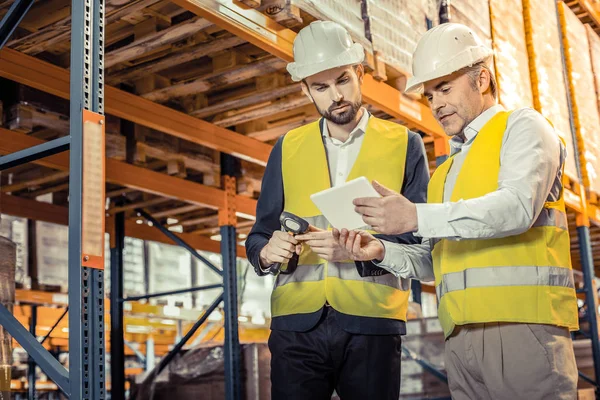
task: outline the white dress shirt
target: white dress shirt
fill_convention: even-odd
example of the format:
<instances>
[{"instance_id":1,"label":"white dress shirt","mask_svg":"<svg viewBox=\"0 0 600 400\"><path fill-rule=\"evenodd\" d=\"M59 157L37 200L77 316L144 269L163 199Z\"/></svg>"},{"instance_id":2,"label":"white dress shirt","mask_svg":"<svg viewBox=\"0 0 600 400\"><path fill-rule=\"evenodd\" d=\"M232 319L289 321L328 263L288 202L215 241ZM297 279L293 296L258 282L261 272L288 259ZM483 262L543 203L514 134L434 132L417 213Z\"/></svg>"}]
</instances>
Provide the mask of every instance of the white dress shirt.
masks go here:
<instances>
[{"instance_id":1,"label":"white dress shirt","mask_svg":"<svg viewBox=\"0 0 600 400\"><path fill-rule=\"evenodd\" d=\"M323 126L322 135L328 161L331 186L335 187L345 183L348 176L359 154L364 138L370 116L366 109L362 108L363 114L357 125L350 134L347 140L343 142L330 136L326 120Z\"/></svg>"},{"instance_id":2,"label":"white dress shirt","mask_svg":"<svg viewBox=\"0 0 600 400\"><path fill-rule=\"evenodd\" d=\"M549 196L551 200L557 200L560 194L562 175L561 166L566 157L566 152L553 128L543 116L533 109L525 108L516 110L509 116L500 154L500 166L497 190L477 198L453 202L449 201L460 169L477 134L490 119L504 109L499 104L485 111L464 129L465 143L458 137L453 137L450 142L454 159L444 186L444 202L439 204L417 204L418 230L415 235L425 237L421 245L406 245L384 242L386 257L378 265L403 278L416 277L433 276L430 250L437 239L448 239L452 240L498 238L519 234L528 230L536 220Z\"/></svg>"}]
</instances>

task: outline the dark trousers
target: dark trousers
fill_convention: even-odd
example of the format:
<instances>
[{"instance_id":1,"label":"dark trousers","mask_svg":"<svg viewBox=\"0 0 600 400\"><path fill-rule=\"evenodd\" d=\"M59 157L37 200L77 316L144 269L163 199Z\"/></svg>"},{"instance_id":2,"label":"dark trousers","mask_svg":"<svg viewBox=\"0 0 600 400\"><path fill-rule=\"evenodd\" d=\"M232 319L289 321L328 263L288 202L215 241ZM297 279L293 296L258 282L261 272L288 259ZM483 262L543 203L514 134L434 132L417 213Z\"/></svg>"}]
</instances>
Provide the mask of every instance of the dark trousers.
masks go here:
<instances>
[{"instance_id":1,"label":"dark trousers","mask_svg":"<svg viewBox=\"0 0 600 400\"><path fill-rule=\"evenodd\" d=\"M272 331L268 342L272 357L271 364L272 400L330 400L334 389L342 400L398 400L400 392L401 335L365 335L351 334L341 329L336 321L337 312L330 307L326 307L321 320L312 330L305 332Z\"/></svg>"}]
</instances>

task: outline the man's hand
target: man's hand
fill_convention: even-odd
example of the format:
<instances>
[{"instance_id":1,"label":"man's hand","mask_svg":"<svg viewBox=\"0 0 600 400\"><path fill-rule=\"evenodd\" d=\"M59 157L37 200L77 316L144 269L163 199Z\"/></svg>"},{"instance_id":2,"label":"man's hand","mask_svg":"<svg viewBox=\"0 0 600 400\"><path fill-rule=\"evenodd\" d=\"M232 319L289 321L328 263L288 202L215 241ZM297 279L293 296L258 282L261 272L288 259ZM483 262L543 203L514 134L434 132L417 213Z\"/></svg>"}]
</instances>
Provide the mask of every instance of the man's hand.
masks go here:
<instances>
[{"instance_id":1,"label":"man's hand","mask_svg":"<svg viewBox=\"0 0 600 400\"><path fill-rule=\"evenodd\" d=\"M349 254L351 259L357 261L368 261L377 260L381 261L385 256L385 248L379 240L369 233L365 231L349 231L345 228L340 231L334 228L333 233L334 237L342 247L344 247Z\"/></svg>"},{"instance_id":2,"label":"man's hand","mask_svg":"<svg viewBox=\"0 0 600 400\"><path fill-rule=\"evenodd\" d=\"M293 255L295 253L300 254L303 246L291 235L282 231L275 231L268 243L260 252L260 260L263 268L266 268L275 263L287 263Z\"/></svg>"},{"instance_id":3,"label":"man's hand","mask_svg":"<svg viewBox=\"0 0 600 400\"><path fill-rule=\"evenodd\" d=\"M408 232L415 232L418 228L418 221L417 217L416 206L403 196L384 186L373 180L373 186L380 195L384 196L381 198L358 198L354 200L355 210L363 216L363 221L372 227L375 231L385 234L402 234Z\"/></svg>"},{"instance_id":4,"label":"man's hand","mask_svg":"<svg viewBox=\"0 0 600 400\"><path fill-rule=\"evenodd\" d=\"M350 259L350 254L339 243L339 241L334 238L332 231L322 230L310 225L310 232L300 235L295 236L296 239L310 246L313 252L317 254L321 258L327 261L334 262L338 262Z\"/></svg>"}]
</instances>

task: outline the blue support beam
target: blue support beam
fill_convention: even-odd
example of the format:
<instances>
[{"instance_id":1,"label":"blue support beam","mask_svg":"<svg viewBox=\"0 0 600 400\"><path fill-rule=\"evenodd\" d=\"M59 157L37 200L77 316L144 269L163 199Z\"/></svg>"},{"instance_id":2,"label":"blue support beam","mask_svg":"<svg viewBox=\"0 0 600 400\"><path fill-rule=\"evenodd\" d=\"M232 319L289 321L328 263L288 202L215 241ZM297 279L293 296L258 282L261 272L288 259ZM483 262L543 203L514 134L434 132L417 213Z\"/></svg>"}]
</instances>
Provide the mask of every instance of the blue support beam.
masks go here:
<instances>
[{"instance_id":1,"label":"blue support beam","mask_svg":"<svg viewBox=\"0 0 600 400\"><path fill-rule=\"evenodd\" d=\"M34 0L15 0L14 2L0 23L0 50L3 48L12 34L33 4Z\"/></svg>"},{"instance_id":2,"label":"blue support beam","mask_svg":"<svg viewBox=\"0 0 600 400\"><path fill-rule=\"evenodd\" d=\"M126 340L124 340L124 345L128 347L137 356L139 361L143 364L146 365L146 359L145 355L138 350L133 344L133 343ZM114 387L111 392L111 398L112 400L116 400L115 396L114 395ZM111 368L113 363L111 359ZM111 345L112 347L112 342Z\"/></svg>"},{"instance_id":3,"label":"blue support beam","mask_svg":"<svg viewBox=\"0 0 600 400\"><path fill-rule=\"evenodd\" d=\"M579 377L580 377L587 382L595 387L597 391L599 389L598 384L591 378L585 374L579 371L578 373Z\"/></svg>"},{"instance_id":4,"label":"blue support beam","mask_svg":"<svg viewBox=\"0 0 600 400\"><path fill-rule=\"evenodd\" d=\"M202 316L190 329L186 334L174 347L161 361L157 367L155 371L154 375L157 376L164 370L173 359L181 350L198 329L208 318L223 300L223 294L220 294L213 302L208 308Z\"/></svg>"},{"instance_id":5,"label":"blue support beam","mask_svg":"<svg viewBox=\"0 0 600 400\"><path fill-rule=\"evenodd\" d=\"M206 290L214 289L218 288L222 288L224 286L221 284L210 284L212 285L207 285L176 290L154 293L145 295L133 296L129 296L120 300L121 302L128 301L136 301L144 299L167 296L171 295L187 293Z\"/></svg>"},{"instance_id":6,"label":"blue support beam","mask_svg":"<svg viewBox=\"0 0 600 400\"><path fill-rule=\"evenodd\" d=\"M70 136L65 136L42 144L0 157L0 171L31 162L68 150L70 145Z\"/></svg>"},{"instance_id":7,"label":"blue support beam","mask_svg":"<svg viewBox=\"0 0 600 400\"><path fill-rule=\"evenodd\" d=\"M237 239L236 228L237 218L234 211L235 207L228 203L226 208L218 211L223 214L223 218L220 217L221 249L223 269L224 307L225 320L224 324L225 388L226 400L240 400L242 396L242 380L241 351L239 340L238 323L238 308L237 257ZM239 160L227 154L221 154L222 185L228 197L233 199L236 193L236 187L235 178L239 176L241 168Z\"/></svg>"},{"instance_id":8,"label":"blue support beam","mask_svg":"<svg viewBox=\"0 0 600 400\"><path fill-rule=\"evenodd\" d=\"M403 345L402 348L402 352L410 359L416 362L427 371L443 382L448 383L448 380L446 375L432 364L426 360L420 357L414 352L409 349Z\"/></svg>"},{"instance_id":9,"label":"blue support beam","mask_svg":"<svg viewBox=\"0 0 600 400\"><path fill-rule=\"evenodd\" d=\"M589 227L585 226L581 226L577 228L580 250L582 271L584 279L584 288L586 291L585 300L587 308L587 316L589 323L589 328L591 339L593 361L594 359L595 382L600 382L600 339L598 329L597 311L596 305L593 280L595 275L593 261L591 243L590 238Z\"/></svg>"},{"instance_id":10,"label":"blue support beam","mask_svg":"<svg viewBox=\"0 0 600 400\"><path fill-rule=\"evenodd\" d=\"M111 324L111 330L110 334L111 344L111 399L116 400L125 400L125 387L124 324L124 316L123 303L120 301L123 295L123 272L125 236L125 217L123 212L115 214L114 245L111 249L111 291L110 296L111 302L110 306Z\"/></svg>"},{"instance_id":11,"label":"blue support beam","mask_svg":"<svg viewBox=\"0 0 600 400\"><path fill-rule=\"evenodd\" d=\"M152 223L152 225L158 229L165 235L178 245L184 248L189 252L195 257L202 262L212 270L218 274L222 276L223 275L223 271L217 267L207 259L201 255L192 247L183 240L163 226L159 221L154 218L148 213L141 209L135 209L136 213L140 216L144 217L148 221Z\"/></svg>"},{"instance_id":12,"label":"blue support beam","mask_svg":"<svg viewBox=\"0 0 600 400\"><path fill-rule=\"evenodd\" d=\"M55 323L44 337L40 343L41 344L45 343L45 342L50 336L68 312L69 308L67 305L64 310L60 317L59 317Z\"/></svg>"},{"instance_id":13,"label":"blue support beam","mask_svg":"<svg viewBox=\"0 0 600 400\"><path fill-rule=\"evenodd\" d=\"M71 399L84 400L101 400L106 398L105 375L104 291L104 274L102 270L82 266L83 170L84 153L83 140L84 109L103 115L103 58L104 44L103 40L104 10L104 0L72 0L71 5L70 112L70 165L69 188L69 250L68 254L69 318L69 375ZM87 158L93 155L84 154Z\"/></svg>"},{"instance_id":14,"label":"blue support beam","mask_svg":"<svg viewBox=\"0 0 600 400\"><path fill-rule=\"evenodd\" d=\"M60 389L72 399L75 397L70 396L69 373L38 341L13 315L4 305L0 303L0 323L3 327L23 348L33 359L36 363Z\"/></svg>"},{"instance_id":15,"label":"blue support beam","mask_svg":"<svg viewBox=\"0 0 600 400\"><path fill-rule=\"evenodd\" d=\"M238 321L237 273L236 244L236 232L235 227L227 225L220 228L221 234L221 248L223 263L225 322L225 342L224 340L226 400L241 400L241 351L239 342Z\"/></svg>"},{"instance_id":16,"label":"blue support beam","mask_svg":"<svg viewBox=\"0 0 600 400\"><path fill-rule=\"evenodd\" d=\"M28 359L28 399L35 399L36 387L36 374L35 376L36 365L35 361L30 355ZM37 305L31 304L31 314L30 318L29 331L32 336L36 337L37 319Z\"/></svg>"},{"instance_id":17,"label":"blue support beam","mask_svg":"<svg viewBox=\"0 0 600 400\"><path fill-rule=\"evenodd\" d=\"M89 17L85 11L87 1L72 0L71 9L71 48L70 71L70 139L69 211L68 236L68 279L70 312L69 317L69 374L71 399L89 399L89 365L85 365L85 375L83 355L84 348L89 355L89 321L86 331L85 339L82 319L83 313L83 301L88 295L83 293L82 240L81 236L82 230L83 163L83 109L88 107L89 87L84 93L84 81L89 79L89 61L84 64L84 30L89 28ZM84 396L84 386L88 387Z\"/></svg>"}]
</instances>

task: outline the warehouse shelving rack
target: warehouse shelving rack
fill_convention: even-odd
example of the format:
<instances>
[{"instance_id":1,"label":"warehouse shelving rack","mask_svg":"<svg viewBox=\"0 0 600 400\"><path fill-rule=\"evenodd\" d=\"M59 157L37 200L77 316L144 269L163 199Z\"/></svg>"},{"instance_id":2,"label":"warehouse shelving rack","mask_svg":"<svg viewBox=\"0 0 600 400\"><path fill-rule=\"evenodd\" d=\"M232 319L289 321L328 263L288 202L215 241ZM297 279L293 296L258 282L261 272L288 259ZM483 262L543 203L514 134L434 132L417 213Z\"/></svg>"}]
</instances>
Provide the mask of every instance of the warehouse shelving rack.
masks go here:
<instances>
[{"instance_id":1,"label":"warehouse shelving rack","mask_svg":"<svg viewBox=\"0 0 600 400\"><path fill-rule=\"evenodd\" d=\"M70 111L70 135L5 156L0 158L0 171L19 165L70 150L69 205L69 263L68 267L69 295L69 370L60 364L19 322L5 307L0 305L0 323L27 352L31 358L31 365L37 364L57 385L64 394L73 399L102 399L106 397L105 376L104 297L103 254L104 226L104 173L103 40L103 0L73 1L71 6L72 24L71 40ZM28 0L16 0L0 25L0 44L4 45L34 1ZM31 327L35 327L35 314L34 310Z\"/></svg>"},{"instance_id":2,"label":"warehouse shelving rack","mask_svg":"<svg viewBox=\"0 0 600 400\"><path fill-rule=\"evenodd\" d=\"M29 354L31 372L37 364L69 399L103 399L107 397L105 366L104 293L104 190L105 168L104 145L104 93L103 70L104 0L72 0L71 11L70 135L7 155L0 158L0 171L69 150L69 262L68 271L69 293L68 297L69 317L69 370L62 366L22 324L4 306L0 305L0 323ZM239 399L241 395L241 358L238 335L236 255L236 162L231 156L223 155L222 160L222 177L225 190L224 206L219 209L219 219L223 270L211 266L223 276L223 291L186 335L162 361L158 369L164 368L217 306L224 301L225 315L225 358L227 399ZM112 386L112 399L124 399L124 378L123 303L132 299L122 298L124 230L124 219L122 214L115 218L116 227L111 250L112 283L111 304L113 352ZM0 51L31 6L34 0L16 0L0 24ZM33 304L29 330L35 333L37 305ZM35 394L35 375L29 373L29 392L31 399ZM185 247L198 257L203 258L180 239L176 243ZM150 221L154 219L142 210L137 211ZM169 231L155 223L154 225L168 235ZM182 289L189 292L209 287Z\"/></svg>"}]
</instances>

